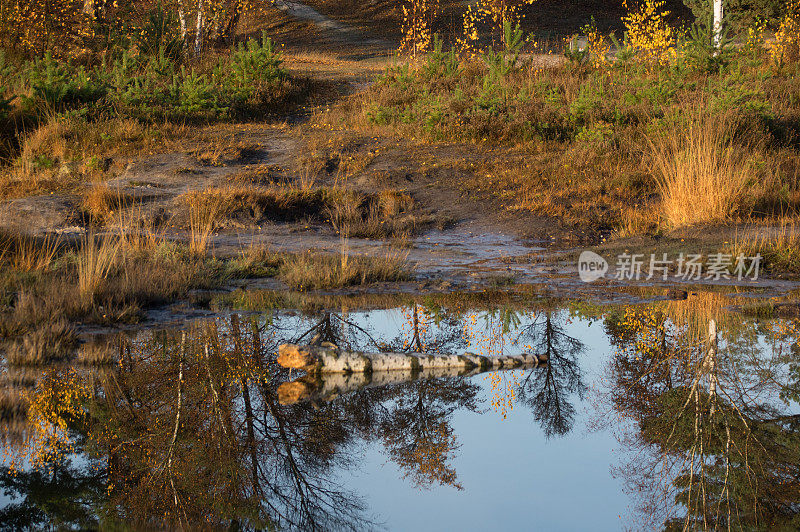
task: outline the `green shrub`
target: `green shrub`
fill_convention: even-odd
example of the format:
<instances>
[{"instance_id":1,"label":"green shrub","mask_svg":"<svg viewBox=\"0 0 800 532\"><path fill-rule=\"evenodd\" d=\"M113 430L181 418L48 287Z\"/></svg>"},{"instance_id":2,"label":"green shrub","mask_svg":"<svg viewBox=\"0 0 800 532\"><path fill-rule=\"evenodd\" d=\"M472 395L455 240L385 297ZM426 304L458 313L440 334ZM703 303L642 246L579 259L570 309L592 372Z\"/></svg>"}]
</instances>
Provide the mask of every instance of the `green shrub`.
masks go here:
<instances>
[{"instance_id":1,"label":"green shrub","mask_svg":"<svg viewBox=\"0 0 800 532\"><path fill-rule=\"evenodd\" d=\"M404 91L412 89L421 79L416 71L413 70L409 64L403 64L388 68L384 74L378 76L376 80L378 85L390 86Z\"/></svg>"},{"instance_id":2,"label":"green shrub","mask_svg":"<svg viewBox=\"0 0 800 532\"><path fill-rule=\"evenodd\" d=\"M166 110L175 117L206 117L210 118L217 117L225 117L230 109L220 103L220 97L216 85L205 76L182 67L179 74L175 75L169 89L171 109Z\"/></svg>"},{"instance_id":3,"label":"green shrub","mask_svg":"<svg viewBox=\"0 0 800 532\"><path fill-rule=\"evenodd\" d=\"M86 72L83 66L75 66L68 62L58 62L48 51L43 58L32 61L26 66L27 82L32 90L32 96L23 98L23 102L26 108L31 109L43 104L52 109L59 111L84 107L95 103L106 95L107 87L95 77Z\"/></svg>"},{"instance_id":4,"label":"green shrub","mask_svg":"<svg viewBox=\"0 0 800 532\"><path fill-rule=\"evenodd\" d=\"M607 122L598 122L590 126L585 126L580 129L576 136L576 140L590 144L602 144L613 136L613 126Z\"/></svg>"},{"instance_id":5,"label":"green shrub","mask_svg":"<svg viewBox=\"0 0 800 532\"><path fill-rule=\"evenodd\" d=\"M277 85L286 77L287 73L281 66L283 61L280 53L275 51L271 40L263 31L261 42L251 38L245 47L242 43L233 52L229 58L221 59L214 72L214 79L219 81L226 101L240 110L251 110L267 102L274 96Z\"/></svg>"},{"instance_id":6,"label":"green shrub","mask_svg":"<svg viewBox=\"0 0 800 532\"><path fill-rule=\"evenodd\" d=\"M731 42L728 38L728 28L724 27L721 33L719 46L714 46L714 32L713 19L709 17L698 18L690 28L686 39L681 44L686 64L691 68L700 72L715 73L720 71L731 60Z\"/></svg>"},{"instance_id":7,"label":"green shrub","mask_svg":"<svg viewBox=\"0 0 800 532\"><path fill-rule=\"evenodd\" d=\"M430 82L437 80L449 80L457 77L460 73L460 62L458 57L454 50L446 52L442 52L442 42L438 34L434 34L434 48L428 55L427 59L421 69L422 80ZM406 69L405 73L409 72Z\"/></svg>"},{"instance_id":8,"label":"green shrub","mask_svg":"<svg viewBox=\"0 0 800 532\"><path fill-rule=\"evenodd\" d=\"M607 95L602 84L593 80L582 85L576 99L569 105L569 113L575 122L581 124L591 121L590 116L594 114L603 107Z\"/></svg>"},{"instance_id":9,"label":"green shrub","mask_svg":"<svg viewBox=\"0 0 800 532\"><path fill-rule=\"evenodd\" d=\"M710 95L710 107L713 112L733 112L750 119L754 118L763 123L774 119L772 108L767 100L762 83L757 80L746 75L740 70L715 79L710 80L708 87Z\"/></svg>"},{"instance_id":10,"label":"green shrub","mask_svg":"<svg viewBox=\"0 0 800 532\"><path fill-rule=\"evenodd\" d=\"M11 110L11 103L15 97L0 97L0 121L5 121L8 117ZM6 94L6 91L4 87L0 85L0 94Z\"/></svg>"},{"instance_id":11,"label":"green shrub","mask_svg":"<svg viewBox=\"0 0 800 532\"><path fill-rule=\"evenodd\" d=\"M4 86L9 87L15 80L16 76L16 72L14 66L8 62L4 51L0 48L0 86Z\"/></svg>"},{"instance_id":12,"label":"green shrub","mask_svg":"<svg viewBox=\"0 0 800 532\"><path fill-rule=\"evenodd\" d=\"M785 0L725 0L725 23L733 34L737 34L750 27L759 19L765 20L771 25L776 26L786 4ZM711 18L713 13L713 0L684 0L684 4L691 10L697 20L706 20Z\"/></svg>"},{"instance_id":13,"label":"green shrub","mask_svg":"<svg viewBox=\"0 0 800 532\"><path fill-rule=\"evenodd\" d=\"M499 81L506 78L515 68L524 42L523 33L519 25L512 27L510 21L505 20L503 24L505 47L501 53L496 53L491 49L482 55L482 59L486 64L488 68L488 72L485 79L489 79L493 81Z\"/></svg>"}]
</instances>

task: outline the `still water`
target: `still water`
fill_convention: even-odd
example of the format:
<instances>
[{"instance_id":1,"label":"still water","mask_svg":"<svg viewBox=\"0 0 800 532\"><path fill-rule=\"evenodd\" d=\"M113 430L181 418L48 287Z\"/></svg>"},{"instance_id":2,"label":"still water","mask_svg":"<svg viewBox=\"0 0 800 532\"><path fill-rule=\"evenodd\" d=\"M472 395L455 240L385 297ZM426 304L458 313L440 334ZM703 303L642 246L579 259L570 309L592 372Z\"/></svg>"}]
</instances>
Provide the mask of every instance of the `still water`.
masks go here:
<instances>
[{"instance_id":1,"label":"still water","mask_svg":"<svg viewBox=\"0 0 800 532\"><path fill-rule=\"evenodd\" d=\"M800 520L800 421L797 408L800 374L797 322L732 313L728 296L699 293L686 301L595 307L583 303L451 296L374 301L327 300L295 302L295 307L221 311L218 316L171 328L104 337L82 345L71 362L45 367L5 364L2 426L5 455L0 523L5 528L219 528L324 530L484 530L488 529L595 530L691 528L794 529ZM549 364L538 368L489 372L310 377L280 368L274 361L278 344L329 342L348 350L500 355L529 352L549 355Z\"/></svg>"}]
</instances>

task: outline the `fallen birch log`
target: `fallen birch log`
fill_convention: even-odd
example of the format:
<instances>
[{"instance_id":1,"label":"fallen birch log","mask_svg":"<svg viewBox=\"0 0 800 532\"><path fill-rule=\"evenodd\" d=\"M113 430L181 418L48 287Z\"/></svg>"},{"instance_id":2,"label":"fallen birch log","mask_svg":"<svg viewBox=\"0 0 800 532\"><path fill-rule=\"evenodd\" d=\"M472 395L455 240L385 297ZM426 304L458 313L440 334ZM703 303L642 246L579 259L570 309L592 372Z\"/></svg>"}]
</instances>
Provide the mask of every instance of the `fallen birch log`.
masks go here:
<instances>
[{"instance_id":1,"label":"fallen birch log","mask_svg":"<svg viewBox=\"0 0 800 532\"><path fill-rule=\"evenodd\" d=\"M408 353L373 353L343 350L333 346L300 346L293 344L282 344L278 350L278 363L285 368L298 369L311 373L365 373L402 370L412 372L436 368L491 369L509 369L525 367L534 367L548 362L547 355L524 354L490 357L469 353L458 355L439 355Z\"/></svg>"},{"instance_id":2,"label":"fallen birch log","mask_svg":"<svg viewBox=\"0 0 800 532\"><path fill-rule=\"evenodd\" d=\"M306 375L290 382L282 383L277 389L278 399L281 405L295 404L307 400L315 402L327 402L349 393L359 390L400 384L430 379L453 377L466 377L490 371L505 371L504 368L484 370L477 368L468 369L460 366L460 368L431 368L418 371L402 370L365 373L319 373Z\"/></svg>"}]
</instances>

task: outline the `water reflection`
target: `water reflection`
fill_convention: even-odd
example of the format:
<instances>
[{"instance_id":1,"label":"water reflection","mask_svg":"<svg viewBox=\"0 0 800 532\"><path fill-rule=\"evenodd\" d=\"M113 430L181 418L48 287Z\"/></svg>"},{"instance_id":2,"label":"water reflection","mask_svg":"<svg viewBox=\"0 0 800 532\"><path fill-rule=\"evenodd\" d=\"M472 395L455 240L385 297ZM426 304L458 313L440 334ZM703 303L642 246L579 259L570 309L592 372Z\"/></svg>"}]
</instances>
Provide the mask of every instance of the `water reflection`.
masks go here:
<instances>
[{"instance_id":1,"label":"water reflection","mask_svg":"<svg viewBox=\"0 0 800 532\"><path fill-rule=\"evenodd\" d=\"M716 311L712 295L700 295L701 305L631 308L607 318L606 327L618 348L613 357L608 395L614 412L634 422L621 434L628 451L627 460L618 470L638 499L640 514L653 527L676 528L795 529L800 522L799 505L800 441L798 434L800 415L790 413L796 411L797 379L792 376L798 350L796 323L739 320Z\"/></svg>"},{"instance_id":2,"label":"water reflection","mask_svg":"<svg viewBox=\"0 0 800 532\"><path fill-rule=\"evenodd\" d=\"M343 306L305 312L284 310L228 315L191 324L180 330L147 331L82 348L99 355L52 367L6 366L2 404L2 433L6 458L0 481L7 498L0 517L3 528L87 528L125 523L144 528L256 528L311 530L361 530L394 525L369 506L369 495L357 482L344 482L345 472L361 469L365 449L378 448L399 473L399 482L408 489L470 491L459 475L459 455L465 445L463 415L494 416L497 424L514 409L526 411L546 442L574 438L577 428L614 433L621 445L609 464L636 505L630 522L657 528L797 528L800 499L800 451L796 403L800 389L798 322L748 319L725 311L725 296L702 294L687 301L624 307L593 308L582 304L518 303L487 307L419 300L384 310L352 311ZM329 342L351 350L499 354L530 352L549 355L549 364L537 368L469 376L444 372L386 376L337 376L322 381L289 373L274 362L278 344ZM527 501L542 487L533 485L509 491L510 500ZM282 384L299 382L304 391L288 401ZM452 516L432 516L431 529L443 526ZM535 471L538 463L527 460L520 466ZM88 362L110 359L114 365L93 365Z\"/></svg>"},{"instance_id":3,"label":"water reflection","mask_svg":"<svg viewBox=\"0 0 800 532\"><path fill-rule=\"evenodd\" d=\"M583 399L587 389L583 379L579 363L585 348L583 342L568 333L568 316L551 309L546 309L536 315L529 325L521 328L518 337L533 353L543 353L548 356L549 364L540 371L529 371L520 383L517 395L519 402L531 410L536 420L542 425L544 433L548 437L555 435L562 436L568 433L572 428L575 416L575 408L572 396Z\"/></svg>"}]
</instances>

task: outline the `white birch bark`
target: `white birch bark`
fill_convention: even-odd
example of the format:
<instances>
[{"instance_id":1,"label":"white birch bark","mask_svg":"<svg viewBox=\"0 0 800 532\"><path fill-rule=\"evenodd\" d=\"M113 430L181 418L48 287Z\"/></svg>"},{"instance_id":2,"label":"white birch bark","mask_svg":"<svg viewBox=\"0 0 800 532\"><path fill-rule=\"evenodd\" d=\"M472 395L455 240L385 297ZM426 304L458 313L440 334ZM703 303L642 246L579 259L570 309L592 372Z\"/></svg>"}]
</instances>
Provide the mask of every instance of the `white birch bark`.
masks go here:
<instances>
[{"instance_id":1,"label":"white birch bark","mask_svg":"<svg viewBox=\"0 0 800 532\"><path fill-rule=\"evenodd\" d=\"M480 369L533 367L549 362L546 354L526 354L490 357L467 353L460 355L428 355L421 353L368 353L342 350L336 347L312 346L299 346L291 344L284 344L279 346L277 363L286 368L301 369L311 373L366 373L374 371L394 371L398 370L415 371L438 368L482 368Z\"/></svg>"},{"instance_id":2,"label":"white birch bark","mask_svg":"<svg viewBox=\"0 0 800 532\"><path fill-rule=\"evenodd\" d=\"M713 11L714 11L713 28L713 46L718 49L721 45L722 20L724 15L723 10L723 0L714 0Z\"/></svg>"},{"instance_id":3,"label":"white birch bark","mask_svg":"<svg viewBox=\"0 0 800 532\"><path fill-rule=\"evenodd\" d=\"M180 29L180 35L185 47L187 33L186 15L184 5L184 0L179 0L178 5L178 17Z\"/></svg>"},{"instance_id":4,"label":"white birch bark","mask_svg":"<svg viewBox=\"0 0 800 532\"><path fill-rule=\"evenodd\" d=\"M197 9L197 16L195 38L195 56L199 58L202 53L204 34L204 0L198 0Z\"/></svg>"}]
</instances>

